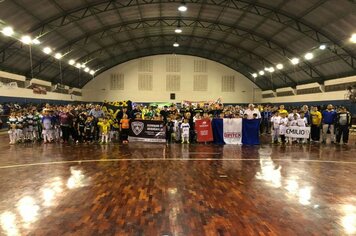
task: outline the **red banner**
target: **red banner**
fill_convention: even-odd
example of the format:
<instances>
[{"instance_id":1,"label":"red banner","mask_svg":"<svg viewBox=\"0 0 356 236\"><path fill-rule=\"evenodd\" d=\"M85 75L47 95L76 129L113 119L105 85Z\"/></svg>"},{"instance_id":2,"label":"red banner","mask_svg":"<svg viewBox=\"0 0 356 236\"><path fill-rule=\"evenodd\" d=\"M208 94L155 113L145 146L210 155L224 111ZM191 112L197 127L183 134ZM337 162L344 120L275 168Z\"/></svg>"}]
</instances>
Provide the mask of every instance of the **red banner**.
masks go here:
<instances>
[{"instance_id":1,"label":"red banner","mask_svg":"<svg viewBox=\"0 0 356 236\"><path fill-rule=\"evenodd\" d=\"M203 119L199 120L196 120L195 125L195 129L197 133L197 141L200 142L208 142L213 141L213 136L211 123L210 119Z\"/></svg>"}]
</instances>

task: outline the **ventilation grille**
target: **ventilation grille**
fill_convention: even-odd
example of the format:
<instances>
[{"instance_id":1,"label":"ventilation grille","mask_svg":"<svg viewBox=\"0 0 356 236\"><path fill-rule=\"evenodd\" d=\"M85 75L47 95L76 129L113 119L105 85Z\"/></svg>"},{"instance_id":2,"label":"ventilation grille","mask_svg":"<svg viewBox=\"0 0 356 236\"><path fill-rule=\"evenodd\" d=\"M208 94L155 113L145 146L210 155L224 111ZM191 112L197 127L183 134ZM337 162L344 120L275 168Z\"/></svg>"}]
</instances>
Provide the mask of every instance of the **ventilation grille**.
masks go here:
<instances>
[{"instance_id":1,"label":"ventilation grille","mask_svg":"<svg viewBox=\"0 0 356 236\"><path fill-rule=\"evenodd\" d=\"M180 75L167 75L166 78L166 91L180 91Z\"/></svg>"},{"instance_id":2,"label":"ventilation grille","mask_svg":"<svg viewBox=\"0 0 356 236\"><path fill-rule=\"evenodd\" d=\"M195 75L194 78L193 90L196 91L207 91L208 85L208 76L206 75Z\"/></svg>"},{"instance_id":3,"label":"ventilation grille","mask_svg":"<svg viewBox=\"0 0 356 236\"><path fill-rule=\"evenodd\" d=\"M151 59L141 59L139 60L138 71L141 72L153 72L153 60Z\"/></svg>"},{"instance_id":4,"label":"ventilation grille","mask_svg":"<svg viewBox=\"0 0 356 236\"><path fill-rule=\"evenodd\" d=\"M262 94L262 98L270 98L274 97L274 94L272 93L268 93L270 94Z\"/></svg>"},{"instance_id":5,"label":"ventilation grille","mask_svg":"<svg viewBox=\"0 0 356 236\"><path fill-rule=\"evenodd\" d=\"M110 79L110 90L124 90L124 74L111 74Z\"/></svg>"},{"instance_id":6,"label":"ventilation grille","mask_svg":"<svg viewBox=\"0 0 356 236\"><path fill-rule=\"evenodd\" d=\"M181 68L179 67L181 67L180 62L180 58L176 57L168 57L166 60L166 71L169 72L180 72Z\"/></svg>"},{"instance_id":7,"label":"ventilation grille","mask_svg":"<svg viewBox=\"0 0 356 236\"><path fill-rule=\"evenodd\" d=\"M283 92L277 92L277 96L281 97L284 96L290 96L294 95L293 91L287 91Z\"/></svg>"},{"instance_id":8,"label":"ventilation grille","mask_svg":"<svg viewBox=\"0 0 356 236\"><path fill-rule=\"evenodd\" d=\"M313 87L315 88L310 88L297 90L297 94L299 95L306 94L321 93L322 92L319 87Z\"/></svg>"},{"instance_id":9,"label":"ventilation grille","mask_svg":"<svg viewBox=\"0 0 356 236\"><path fill-rule=\"evenodd\" d=\"M153 86L152 83L152 74L139 74L138 83L138 90L143 91L151 91Z\"/></svg>"},{"instance_id":10,"label":"ventilation grille","mask_svg":"<svg viewBox=\"0 0 356 236\"><path fill-rule=\"evenodd\" d=\"M235 82L235 77L232 75L228 75L226 76L222 76L222 92L235 92L235 85L234 80Z\"/></svg>"},{"instance_id":11,"label":"ventilation grille","mask_svg":"<svg viewBox=\"0 0 356 236\"><path fill-rule=\"evenodd\" d=\"M206 73L207 71L207 61L205 60L194 60L194 72Z\"/></svg>"},{"instance_id":12,"label":"ventilation grille","mask_svg":"<svg viewBox=\"0 0 356 236\"><path fill-rule=\"evenodd\" d=\"M348 87L356 86L356 82L349 82L351 83L346 83L331 85L326 85L325 88L325 92L338 91L344 91L344 90L346 91Z\"/></svg>"}]
</instances>

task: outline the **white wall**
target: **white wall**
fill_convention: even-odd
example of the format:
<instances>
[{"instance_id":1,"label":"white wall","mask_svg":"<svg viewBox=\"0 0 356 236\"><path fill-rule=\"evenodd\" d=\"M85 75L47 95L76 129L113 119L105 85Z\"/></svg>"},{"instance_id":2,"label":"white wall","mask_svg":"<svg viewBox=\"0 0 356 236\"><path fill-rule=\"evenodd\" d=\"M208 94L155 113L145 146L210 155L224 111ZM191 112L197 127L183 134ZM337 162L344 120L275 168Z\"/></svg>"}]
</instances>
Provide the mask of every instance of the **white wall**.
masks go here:
<instances>
[{"instance_id":1,"label":"white wall","mask_svg":"<svg viewBox=\"0 0 356 236\"><path fill-rule=\"evenodd\" d=\"M4 87L0 87L0 96L10 97L29 98L38 99L53 100L74 101L82 101L82 97L73 95L57 93L49 92L46 93L48 94L34 94L32 89L18 88L11 88L11 89Z\"/></svg>"},{"instance_id":2,"label":"white wall","mask_svg":"<svg viewBox=\"0 0 356 236\"><path fill-rule=\"evenodd\" d=\"M318 93L301 95L287 96L276 97L270 98L262 98L262 103L274 103L293 102L299 102L318 101L322 101L343 100L347 100L347 98L345 98L346 91L337 91L335 92L330 92Z\"/></svg>"},{"instance_id":3,"label":"white wall","mask_svg":"<svg viewBox=\"0 0 356 236\"><path fill-rule=\"evenodd\" d=\"M83 97L84 101L104 101L131 100L137 102L165 102L169 101L176 102L180 102L184 100L198 101L205 100L214 100L221 98L224 103L239 103L260 102L255 100L260 98L260 90L251 81L241 74L223 65L213 61L207 60L207 73L194 73L194 60L206 60L198 57L179 55L158 55L143 58L146 59L152 59L153 65L153 87L152 91L138 91L138 84L139 68L139 59L133 60L114 67L98 75L82 89ZM207 91L198 92L193 90L193 76L197 74L208 74L208 87ZM177 74L181 76L180 91L166 91L166 74ZM235 75L235 92L221 92L222 75ZM124 90L110 90L110 80L111 74L120 73L124 74ZM181 72L174 73L170 72L166 72L166 57L180 57L181 67ZM170 100L170 93L176 93L176 100Z\"/></svg>"}]
</instances>

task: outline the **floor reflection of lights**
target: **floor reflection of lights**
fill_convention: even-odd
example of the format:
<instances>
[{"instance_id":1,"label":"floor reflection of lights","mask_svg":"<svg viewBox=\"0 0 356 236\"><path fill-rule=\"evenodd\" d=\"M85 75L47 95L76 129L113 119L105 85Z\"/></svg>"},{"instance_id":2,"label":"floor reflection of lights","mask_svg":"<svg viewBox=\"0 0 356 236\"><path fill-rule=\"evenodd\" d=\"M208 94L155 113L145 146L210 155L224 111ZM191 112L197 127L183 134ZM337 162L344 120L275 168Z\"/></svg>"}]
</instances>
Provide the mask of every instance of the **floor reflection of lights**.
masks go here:
<instances>
[{"instance_id":1,"label":"floor reflection of lights","mask_svg":"<svg viewBox=\"0 0 356 236\"><path fill-rule=\"evenodd\" d=\"M342 211L343 216L341 219L341 225L342 225L344 229L346 234L348 234L352 235L356 234L356 208L354 205L348 204L347 205L343 205L341 208L341 213Z\"/></svg>"},{"instance_id":2,"label":"floor reflection of lights","mask_svg":"<svg viewBox=\"0 0 356 236\"><path fill-rule=\"evenodd\" d=\"M16 220L16 216L14 213L7 211L5 212L3 212L0 216L0 224L4 232L8 236L15 236L20 235L17 227Z\"/></svg>"}]
</instances>

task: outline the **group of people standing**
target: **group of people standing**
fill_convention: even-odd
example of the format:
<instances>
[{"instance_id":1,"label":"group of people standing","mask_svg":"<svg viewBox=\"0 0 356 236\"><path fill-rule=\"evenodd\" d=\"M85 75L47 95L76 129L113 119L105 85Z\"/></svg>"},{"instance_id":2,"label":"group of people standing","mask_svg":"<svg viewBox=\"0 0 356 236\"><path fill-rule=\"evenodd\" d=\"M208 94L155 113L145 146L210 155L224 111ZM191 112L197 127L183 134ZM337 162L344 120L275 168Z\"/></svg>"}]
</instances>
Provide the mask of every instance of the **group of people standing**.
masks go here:
<instances>
[{"instance_id":1,"label":"group of people standing","mask_svg":"<svg viewBox=\"0 0 356 236\"><path fill-rule=\"evenodd\" d=\"M280 142L284 143L288 141L291 142L298 142L305 143L309 141L315 143L322 142L324 145L329 135L331 143L335 143L340 144L342 137L342 143L347 145L349 137L349 130L352 124L352 114L344 107L340 107L335 110L332 104L328 104L325 110L319 111L319 107L314 106L309 109L307 105L304 105L301 109L293 108L288 112L283 105L279 105L279 109L272 110L268 105L261 113L261 133L272 133L272 142L276 143ZM286 140L285 135L285 131L288 126L310 127L310 138L301 140L296 140L292 139Z\"/></svg>"},{"instance_id":2,"label":"group of people standing","mask_svg":"<svg viewBox=\"0 0 356 236\"><path fill-rule=\"evenodd\" d=\"M188 143L197 141L194 127L197 119L229 118L261 119L261 134L271 134L273 143L297 142L301 143L312 142L325 142L328 134L332 142L340 143L342 138L345 145L348 141L349 131L352 115L343 107L339 107L336 111L332 105L328 105L321 113L315 105L310 109L305 104L301 109L296 108L286 109L284 105L276 106L269 105L256 107L252 104L245 106L237 106L217 104L212 105L190 104L184 104L179 108L174 104L160 108L152 106L143 106L138 104L131 107L124 107L114 110L110 110L100 105L87 104L59 106L47 104L43 107L29 106L22 108L17 106L12 109L8 121L10 144L21 142L42 140L47 143L60 141L66 143L71 139L76 143L83 142L91 143L95 142L108 143L115 139L127 144L130 126L130 122L134 120L158 120L164 122L167 143L176 142ZM287 126L311 127L311 133L310 138L301 140L291 139L286 139L285 132Z\"/></svg>"}]
</instances>

